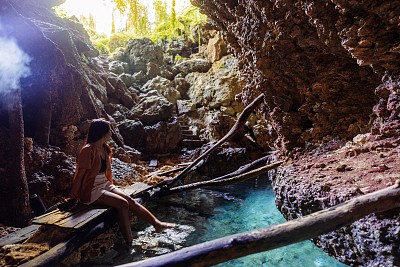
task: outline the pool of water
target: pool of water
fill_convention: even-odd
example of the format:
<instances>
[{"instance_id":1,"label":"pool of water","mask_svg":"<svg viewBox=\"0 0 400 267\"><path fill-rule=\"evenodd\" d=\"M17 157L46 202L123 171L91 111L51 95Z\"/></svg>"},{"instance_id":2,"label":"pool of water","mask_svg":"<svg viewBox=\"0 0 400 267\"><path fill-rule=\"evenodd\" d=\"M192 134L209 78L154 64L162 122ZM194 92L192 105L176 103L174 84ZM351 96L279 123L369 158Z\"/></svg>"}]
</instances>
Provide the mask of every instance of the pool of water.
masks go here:
<instances>
[{"instance_id":1,"label":"pool of water","mask_svg":"<svg viewBox=\"0 0 400 267\"><path fill-rule=\"evenodd\" d=\"M154 232L154 228L142 223L133 226L133 231L135 238L134 249L127 254L104 255L108 260L103 261L102 265L107 264L111 257L113 265L117 265L163 254L185 247L225 236L265 227L286 221L275 206L274 194L269 182L262 178L255 180L246 181L230 186L218 187L203 189L198 189L182 194L155 201L146 206L160 219L180 224L176 229L170 229L160 234ZM309 240L299 243L269 251L251 255L220 264L216 266L260 266L289 267L293 266L322 267L339 267L346 266L323 252Z\"/></svg>"}]
</instances>

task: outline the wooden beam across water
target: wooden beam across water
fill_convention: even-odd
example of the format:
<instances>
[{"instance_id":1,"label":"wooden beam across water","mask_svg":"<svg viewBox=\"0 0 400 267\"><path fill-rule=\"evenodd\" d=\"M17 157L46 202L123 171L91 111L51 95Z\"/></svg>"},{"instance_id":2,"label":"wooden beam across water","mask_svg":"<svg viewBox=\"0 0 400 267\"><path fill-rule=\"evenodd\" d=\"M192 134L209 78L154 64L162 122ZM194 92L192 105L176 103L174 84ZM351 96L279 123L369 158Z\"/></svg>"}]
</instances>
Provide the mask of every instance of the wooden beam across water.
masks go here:
<instances>
[{"instance_id":1,"label":"wooden beam across water","mask_svg":"<svg viewBox=\"0 0 400 267\"><path fill-rule=\"evenodd\" d=\"M167 254L160 256L137 262L121 265L118 267L164 267L169 266L174 267L205 266L209 266L241 257L252 254L270 250L306 240L322 235L350 224L372 213L378 213L400 207L400 180L398 180L395 185L375 192L360 196L330 208L316 212L298 219L293 220L280 224L256 230L228 236L189 247Z\"/></svg>"}]
</instances>

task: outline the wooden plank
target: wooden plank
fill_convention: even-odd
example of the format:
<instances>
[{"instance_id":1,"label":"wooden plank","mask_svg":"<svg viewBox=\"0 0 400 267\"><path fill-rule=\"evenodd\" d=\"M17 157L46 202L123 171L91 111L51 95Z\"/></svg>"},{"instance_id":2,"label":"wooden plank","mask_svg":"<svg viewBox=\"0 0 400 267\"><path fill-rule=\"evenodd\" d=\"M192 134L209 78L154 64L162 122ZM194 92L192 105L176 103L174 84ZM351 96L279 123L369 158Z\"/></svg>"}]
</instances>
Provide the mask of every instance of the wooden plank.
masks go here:
<instances>
[{"instance_id":1,"label":"wooden plank","mask_svg":"<svg viewBox=\"0 0 400 267\"><path fill-rule=\"evenodd\" d=\"M1 238L0 239L0 247L4 246L5 245L14 244L22 242L29 238L34 232L36 232L40 225L30 225L30 226L20 229Z\"/></svg>"},{"instance_id":2,"label":"wooden plank","mask_svg":"<svg viewBox=\"0 0 400 267\"><path fill-rule=\"evenodd\" d=\"M61 261L75 250L105 231L115 224L117 220L117 218L115 210L111 210L106 212L105 212L94 220L91 220L90 223L76 231L75 234L71 235L68 239L63 242L61 242L49 250L29 261L19 266L22 267L29 267L33 266L37 267L42 266L40 267L48 266L50 267L55 266L59 266Z\"/></svg>"},{"instance_id":3,"label":"wooden plank","mask_svg":"<svg viewBox=\"0 0 400 267\"><path fill-rule=\"evenodd\" d=\"M156 175L161 176L166 175L171 173L180 171L186 168L187 167L184 166L177 168L166 171L159 171L153 172L145 176L147 177L151 177L152 175Z\"/></svg>"},{"instance_id":4,"label":"wooden plank","mask_svg":"<svg viewBox=\"0 0 400 267\"><path fill-rule=\"evenodd\" d=\"M97 206L92 205L78 204L79 205L70 211L64 211L56 210L56 212L50 213L46 216L42 216L38 219L33 220L32 223L37 224L51 225L55 225L66 228L77 228L81 227L91 220L95 218L105 211L110 208Z\"/></svg>"},{"instance_id":5,"label":"wooden plank","mask_svg":"<svg viewBox=\"0 0 400 267\"><path fill-rule=\"evenodd\" d=\"M58 209L53 212L51 212L47 214L42 215L33 219L32 223L35 224L55 224L60 221L82 211L89 209L91 207L88 205L82 204L78 204L78 206L77 206L70 211L61 211Z\"/></svg>"},{"instance_id":6,"label":"wooden plank","mask_svg":"<svg viewBox=\"0 0 400 267\"><path fill-rule=\"evenodd\" d=\"M33 219L32 223L42 225L56 225L60 227L67 228L72 228L77 229L82 227L88 223L92 220L96 218L110 208L106 207L102 207L93 205L86 205L81 203L69 211L61 211L58 209L43 215L37 217ZM144 183L136 183L132 185L127 187L120 187L127 195L131 195L145 190L151 186Z\"/></svg>"},{"instance_id":7,"label":"wooden plank","mask_svg":"<svg viewBox=\"0 0 400 267\"><path fill-rule=\"evenodd\" d=\"M145 183L138 182L131 185L132 186L124 187L119 188L128 195L130 196L134 194L136 194L140 192L145 190L150 187L149 185Z\"/></svg>"},{"instance_id":8,"label":"wooden plank","mask_svg":"<svg viewBox=\"0 0 400 267\"><path fill-rule=\"evenodd\" d=\"M93 206L88 209L82 211L66 218L53 224L61 227L68 228L73 228L77 229L83 226L103 213L109 209L108 207L99 207Z\"/></svg>"},{"instance_id":9,"label":"wooden plank","mask_svg":"<svg viewBox=\"0 0 400 267\"><path fill-rule=\"evenodd\" d=\"M34 220L38 220L38 221L42 220L47 217L51 215L52 214L54 214L59 210L57 209L53 210L51 212L45 213L41 215L34 218Z\"/></svg>"}]
</instances>

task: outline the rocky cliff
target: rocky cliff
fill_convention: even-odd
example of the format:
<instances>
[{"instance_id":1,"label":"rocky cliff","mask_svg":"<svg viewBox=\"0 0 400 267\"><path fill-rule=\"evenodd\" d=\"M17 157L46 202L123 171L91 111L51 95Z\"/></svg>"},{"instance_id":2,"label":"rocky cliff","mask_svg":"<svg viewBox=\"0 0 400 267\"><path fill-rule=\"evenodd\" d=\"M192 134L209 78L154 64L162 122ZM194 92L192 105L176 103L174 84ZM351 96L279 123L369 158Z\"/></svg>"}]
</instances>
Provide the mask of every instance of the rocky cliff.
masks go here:
<instances>
[{"instance_id":1,"label":"rocky cliff","mask_svg":"<svg viewBox=\"0 0 400 267\"><path fill-rule=\"evenodd\" d=\"M278 1L192 0L194 4L200 7L222 31L228 46L238 59L241 71L245 78L246 86L241 95L243 101L248 102L262 92L267 96L264 106L259 111L273 127L274 137L270 143L283 155L289 156L286 166L280 169L274 183L278 206L287 218L295 218L341 202L353 196L373 191L391 184L398 178L399 153L399 50L400 40L399 25L400 3L396 1L352 1L340 0L308 1L282 0ZM347 227L314 240L328 252L349 265L378 266L400 266L399 234L399 211L394 211L389 214L374 214Z\"/></svg>"}]
</instances>

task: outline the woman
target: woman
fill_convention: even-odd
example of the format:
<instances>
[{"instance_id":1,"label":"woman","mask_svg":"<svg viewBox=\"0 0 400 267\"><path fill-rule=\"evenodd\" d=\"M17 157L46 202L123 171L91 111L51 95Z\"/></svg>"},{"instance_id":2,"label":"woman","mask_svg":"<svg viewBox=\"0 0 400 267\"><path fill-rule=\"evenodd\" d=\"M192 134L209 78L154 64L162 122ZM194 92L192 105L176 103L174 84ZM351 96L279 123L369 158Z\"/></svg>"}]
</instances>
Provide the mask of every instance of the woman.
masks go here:
<instances>
[{"instance_id":1,"label":"woman","mask_svg":"<svg viewBox=\"0 0 400 267\"><path fill-rule=\"evenodd\" d=\"M87 138L86 144L81 150L77 160L76 170L73 179L72 187L70 195L71 198L77 199L86 204L96 204L108 206L115 208L118 213L118 220L119 226L126 243L132 245L132 234L130 226L129 211L130 209L135 215L153 225L156 231L159 232L167 228L175 227L175 224L163 222L160 221L144 207L136 202L113 184L111 169L111 148L106 142L111 138L111 128L110 123L102 119L96 119L91 122Z\"/></svg>"}]
</instances>

